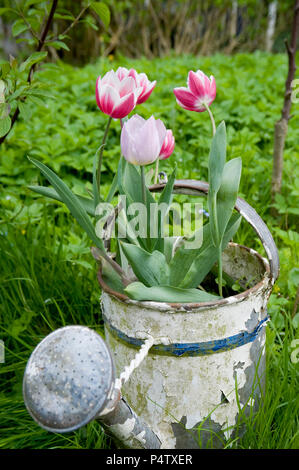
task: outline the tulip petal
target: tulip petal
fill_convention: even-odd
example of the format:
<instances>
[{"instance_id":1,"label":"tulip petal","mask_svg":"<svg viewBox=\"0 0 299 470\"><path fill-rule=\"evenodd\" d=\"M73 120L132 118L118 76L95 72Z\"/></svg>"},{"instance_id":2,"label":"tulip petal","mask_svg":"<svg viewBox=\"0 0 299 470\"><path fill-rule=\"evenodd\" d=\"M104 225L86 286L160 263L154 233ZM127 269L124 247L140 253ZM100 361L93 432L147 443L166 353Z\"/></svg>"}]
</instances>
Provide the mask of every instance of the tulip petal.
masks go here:
<instances>
[{"instance_id":1,"label":"tulip petal","mask_svg":"<svg viewBox=\"0 0 299 470\"><path fill-rule=\"evenodd\" d=\"M134 93L130 93L130 94L123 96L118 102L115 106L112 113L111 112L111 117L116 119L120 119L125 117L134 109L135 105L135 98Z\"/></svg>"},{"instance_id":2,"label":"tulip petal","mask_svg":"<svg viewBox=\"0 0 299 470\"><path fill-rule=\"evenodd\" d=\"M168 129L166 135L166 136L161 149L160 151L159 158L162 160L169 158L169 157L173 152L175 144L175 140L173 134L172 135L172 130Z\"/></svg>"},{"instance_id":3,"label":"tulip petal","mask_svg":"<svg viewBox=\"0 0 299 470\"><path fill-rule=\"evenodd\" d=\"M147 120L140 130L135 136L134 141L136 152L136 162L140 165L146 165L151 163L155 161L159 154L161 148L160 143L159 135L157 129L155 118L153 116Z\"/></svg>"},{"instance_id":4,"label":"tulip petal","mask_svg":"<svg viewBox=\"0 0 299 470\"><path fill-rule=\"evenodd\" d=\"M131 68L128 73L128 76L132 77L135 81L136 85L138 84L138 75L135 69Z\"/></svg>"},{"instance_id":5,"label":"tulip petal","mask_svg":"<svg viewBox=\"0 0 299 470\"><path fill-rule=\"evenodd\" d=\"M109 85L105 84L101 84L99 96L100 108L104 113L112 117L112 113L114 109L118 104L120 100L119 95L115 88Z\"/></svg>"},{"instance_id":6,"label":"tulip petal","mask_svg":"<svg viewBox=\"0 0 299 470\"><path fill-rule=\"evenodd\" d=\"M120 85L118 89L120 97L122 98L124 96L134 91L134 90L136 86L133 77L129 77L124 78L120 83Z\"/></svg>"},{"instance_id":7,"label":"tulip petal","mask_svg":"<svg viewBox=\"0 0 299 470\"><path fill-rule=\"evenodd\" d=\"M117 71L116 72L117 75L120 81L121 81L125 78L127 77L129 72L127 68L123 67L118 67Z\"/></svg>"},{"instance_id":8,"label":"tulip petal","mask_svg":"<svg viewBox=\"0 0 299 470\"><path fill-rule=\"evenodd\" d=\"M141 115L135 114L125 123L125 124L127 132L131 135L138 131L145 123L145 119L140 116Z\"/></svg>"},{"instance_id":9,"label":"tulip petal","mask_svg":"<svg viewBox=\"0 0 299 470\"><path fill-rule=\"evenodd\" d=\"M156 122L156 126L158 134L159 140L160 150L162 146L166 137L167 133L166 127L165 126L163 122L159 119L157 119Z\"/></svg>"},{"instance_id":10,"label":"tulip petal","mask_svg":"<svg viewBox=\"0 0 299 470\"><path fill-rule=\"evenodd\" d=\"M207 90L206 88L206 84L203 76L197 74L192 71L190 71L188 75L188 88L189 86L191 92L197 97L202 98L208 93L210 88L210 83Z\"/></svg>"},{"instance_id":11,"label":"tulip petal","mask_svg":"<svg viewBox=\"0 0 299 470\"><path fill-rule=\"evenodd\" d=\"M95 93L96 95L96 101L99 108L101 109L100 103L100 99L99 95L100 95L101 77L99 76L96 81Z\"/></svg>"},{"instance_id":12,"label":"tulip petal","mask_svg":"<svg viewBox=\"0 0 299 470\"><path fill-rule=\"evenodd\" d=\"M210 91L209 96L210 94L210 100L209 104L211 104L212 100L213 102L216 96L216 84L214 76L211 76L210 79Z\"/></svg>"},{"instance_id":13,"label":"tulip petal","mask_svg":"<svg viewBox=\"0 0 299 470\"><path fill-rule=\"evenodd\" d=\"M121 145L121 149L122 155L124 155L127 160L130 161L130 157L131 151L130 153L131 142L131 138L127 128L128 124L129 121L127 121L124 125L121 132L121 137L120 141Z\"/></svg>"},{"instance_id":14,"label":"tulip petal","mask_svg":"<svg viewBox=\"0 0 299 470\"><path fill-rule=\"evenodd\" d=\"M149 97L155 87L157 82L155 81L154 80L145 90L144 88L138 99L137 104L141 104L145 102Z\"/></svg>"},{"instance_id":15,"label":"tulip petal","mask_svg":"<svg viewBox=\"0 0 299 470\"><path fill-rule=\"evenodd\" d=\"M178 87L173 90L174 93L180 105L186 109L189 109L193 110L197 109L197 104L198 98L186 88L184 87Z\"/></svg>"},{"instance_id":16,"label":"tulip petal","mask_svg":"<svg viewBox=\"0 0 299 470\"><path fill-rule=\"evenodd\" d=\"M114 88L119 89L120 85L120 81L116 73L112 70L108 72L107 72L102 79L102 84L109 85Z\"/></svg>"}]
</instances>

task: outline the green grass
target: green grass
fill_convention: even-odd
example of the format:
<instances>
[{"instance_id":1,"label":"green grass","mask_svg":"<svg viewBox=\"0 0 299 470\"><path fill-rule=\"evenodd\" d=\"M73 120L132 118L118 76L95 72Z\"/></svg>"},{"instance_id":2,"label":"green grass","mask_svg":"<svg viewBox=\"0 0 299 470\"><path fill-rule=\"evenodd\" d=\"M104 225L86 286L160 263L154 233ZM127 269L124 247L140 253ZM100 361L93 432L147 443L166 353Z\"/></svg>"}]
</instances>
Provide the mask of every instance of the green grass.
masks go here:
<instances>
[{"instance_id":1,"label":"green grass","mask_svg":"<svg viewBox=\"0 0 299 470\"><path fill-rule=\"evenodd\" d=\"M299 248L297 199L299 186L297 133L298 125L298 105L293 106L294 117L290 122L285 152L283 192L276 202L280 215L274 219L270 214L270 188L274 124L280 114L286 70L286 57L256 53L198 58L189 57L131 61L124 59L111 63L104 61L78 69L62 64L58 67L51 66L39 74L51 87L56 98L32 107L30 120L21 118L1 149L0 170L0 254L0 337L5 343L5 363L0 365L0 448L104 448L112 445L98 423L92 423L76 432L64 435L48 433L37 426L26 411L22 397L22 381L24 369L30 354L39 341L56 328L70 324L88 325L102 334L103 328L99 302L100 290L96 280L95 265L89 251L90 242L63 206L31 193L26 186L45 183L36 169L27 161L26 154L39 159L57 171L76 192L86 194L84 179L91 181L93 155L100 142L106 119L95 106L94 83L98 73L123 65L147 72L151 80L158 79L158 85L151 98L136 111L145 117L153 113L173 129L176 139L176 148L173 157L161 164L161 169L169 172L175 161L178 165L178 178L206 179L210 132L210 123L205 113L189 113L177 107L172 91L173 86L184 86L188 70L200 68L216 77L218 92L213 108L217 123L225 119L228 131L229 158L241 155L243 162L241 196L253 205L268 225L278 246L281 263L281 274L269 302L270 322L267 327L267 391L263 405L256 416L247 417L240 415L241 421L245 421L247 430L242 438L227 442L227 446L235 448L298 448L298 365L291 361L293 339L298 338L299 314L294 311L299 269ZM107 192L119 159L119 123L113 121L110 143L104 153L103 192ZM243 222L235 240L263 252L258 236Z\"/></svg>"}]
</instances>

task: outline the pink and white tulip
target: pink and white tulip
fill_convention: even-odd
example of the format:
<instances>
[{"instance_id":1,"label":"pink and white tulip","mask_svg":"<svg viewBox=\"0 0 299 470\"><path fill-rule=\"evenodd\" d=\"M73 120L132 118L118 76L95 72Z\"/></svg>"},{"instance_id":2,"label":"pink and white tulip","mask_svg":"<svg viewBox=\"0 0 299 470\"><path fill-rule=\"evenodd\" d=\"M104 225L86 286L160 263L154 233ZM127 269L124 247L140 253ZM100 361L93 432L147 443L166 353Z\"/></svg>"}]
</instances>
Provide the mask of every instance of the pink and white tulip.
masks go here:
<instances>
[{"instance_id":1,"label":"pink and white tulip","mask_svg":"<svg viewBox=\"0 0 299 470\"><path fill-rule=\"evenodd\" d=\"M159 155L159 159L162 160L169 158L172 153L173 153L175 145L175 139L173 135L172 130L168 129Z\"/></svg>"},{"instance_id":2,"label":"pink and white tulip","mask_svg":"<svg viewBox=\"0 0 299 470\"><path fill-rule=\"evenodd\" d=\"M121 119L127 116L135 107L139 96L142 91L142 87L137 87L136 82L133 77L130 76L126 77L121 81L115 71L111 70L102 77L104 78L98 77L96 83L96 98L97 104L101 111L106 114L115 119Z\"/></svg>"},{"instance_id":3,"label":"pink and white tulip","mask_svg":"<svg viewBox=\"0 0 299 470\"><path fill-rule=\"evenodd\" d=\"M144 73L137 73L135 69L128 69L124 67L119 67L116 72L118 77L121 81L129 77L135 78L136 87L142 89L137 100L137 104L141 104L145 102L149 97L156 85L157 81L150 82L146 74Z\"/></svg>"},{"instance_id":4,"label":"pink and white tulip","mask_svg":"<svg viewBox=\"0 0 299 470\"><path fill-rule=\"evenodd\" d=\"M159 119L156 120L152 115L147 121L138 115L133 115L129 120L124 123L121 133L121 146L122 154L129 163L143 166L153 163L159 156L166 134L166 129L164 123Z\"/></svg>"},{"instance_id":5,"label":"pink and white tulip","mask_svg":"<svg viewBox=\"0 0 299 470\"><path fill-rule=\"evenodd\" d=\"M215 79L212 75L209 79L202 71L198 70L197 72L189 71L187 83L188 87L178 87L173 90L177 100L177 103L183 108L192 111L201 112L205 111L207 106L209 106L214 100L216 96L216 86Z\"/></svg>"}]
</instances>

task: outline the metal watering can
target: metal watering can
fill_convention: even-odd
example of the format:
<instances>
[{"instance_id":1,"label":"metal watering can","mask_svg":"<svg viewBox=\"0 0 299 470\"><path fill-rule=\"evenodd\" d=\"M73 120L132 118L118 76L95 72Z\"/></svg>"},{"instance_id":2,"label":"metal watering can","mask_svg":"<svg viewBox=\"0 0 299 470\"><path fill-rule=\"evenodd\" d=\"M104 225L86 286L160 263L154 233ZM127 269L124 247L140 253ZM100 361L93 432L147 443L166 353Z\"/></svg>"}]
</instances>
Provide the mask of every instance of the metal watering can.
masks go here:
<instances>
[{"instance_id":1,"label":"metal watering can","mask_svg":"<svg viewBox=\"0 0 299 470\"><path fill-rule=\"evenodd\" d=\"M187 334L198 338L201 329L200 322L206 323L205 316L212 321L213 315L217 315L216 322L222 321L223 312L227 322L235 323L240 332L224 340L208 341L201 343L192 343L193 350L191 361L188 357L181 358L172 352L172 358L167 359L164 373L158 358L154 356L154 350L178 349L181 345L176 340L163 337L163 331L170 333L167 327L158 335L151 332L157 319L156 330L168 314L149 310L142 316L142 305L133 304L131 313L127 311L127 322L132 317L131 329L135 336L132 340L140 348L136 355L133 349L117 342L112 346L111 325L120 318L118 311L115 320L113 311L122 306L116 292L112 292L112 297L105 292L102 302L107 339L117 359L116 369L109 349L103 339L95 331L83 326L67 326L51 333L34 350L29 360L24 374L23 391L25 404L33 419L46 430L59 433L73 431L95 419L99 421L107 433L117 441L117 447L150 449L169 448L192 448L193 444L186 440L186 436L180 437L182 427L179 423L179 433L175 431L162 412L160 422L139 403L139 415L145 414L146 418L140 419L121 395L122 385L128 381L125 394L133 404L137 388L145 401L143 375L148 374L148 380L154 384L155 370L167 378L170 364L177 376L175 389L177 409L181 408L181 403L185 400L187 413L198 413L202 404L192 390L191 383L181 387L186 364L194 376L199 376L202 367L207 364L210 376L204 379L204 384L210 378L213 386L209 392L217 401L218 394L224 395L220 387L219 370L223 370L223 384L237 365L246 380L250 378L245 369L253 364L251 345L257 344L253 351L257 360L264 345L265 336L263 326L266 320L266 303L279 272L279 262L277 249L268 228L252 207L239 197L235 207L255 230L262 242L269 260L269 264L262 281L254 287L236 296L218 301L218 305L189 305L185 311L183 303L178 311L174 311L172 319L195 322L193 328L187 327ZM208 187L207 183L179 179L175 184L176 191L191 195L206 194ZM257 258L257 254L248 248L237 245L232 248L245 253L245 270L249 267L250 257ZM150 323L142 329L143 335L139 337L134 324L139 314ZM234 422L239 407L232 403L226 405L231 411ZM206 345L215 358L209 364L205 362ZM222 356L229 360L228 369L221 367ZM252 331L244 330L243 325L250 325L251 330L255 321L259 321ZM183 328L177 325L173 334L181 334ZM242 353L236 351L243 346L244 362L240 363ZM188 311L193 309L192 316L187 320ZM146 355L152 347L153 358ZM137 369L131 381L129 376ZM118 368L119 379L115 377ZM265 264L267 260L259 259Z\"/></svg>"},{"instance_id":2,"label":"metal watering can","mask_svg":"<svg viewBox=\"0 0 299 470\"><path fill-rule=\"evenodd\" d=\"M68 326L54 331L41 341L31 355L25 370L23 384L23 393L26 406L33 419L43 428L52 432L62 433L76 430L94 419L99 420L104 429L115 438L122 447L153 449L159 449L161 445L160 440L143 421L139 419L121 395L120 389L122 378L116 380L114 364L109 350L101 336L94 331L84 326ZM139 363L137 355L137 360L132 367L131 371Z\"/></svg>"}]
</instances>

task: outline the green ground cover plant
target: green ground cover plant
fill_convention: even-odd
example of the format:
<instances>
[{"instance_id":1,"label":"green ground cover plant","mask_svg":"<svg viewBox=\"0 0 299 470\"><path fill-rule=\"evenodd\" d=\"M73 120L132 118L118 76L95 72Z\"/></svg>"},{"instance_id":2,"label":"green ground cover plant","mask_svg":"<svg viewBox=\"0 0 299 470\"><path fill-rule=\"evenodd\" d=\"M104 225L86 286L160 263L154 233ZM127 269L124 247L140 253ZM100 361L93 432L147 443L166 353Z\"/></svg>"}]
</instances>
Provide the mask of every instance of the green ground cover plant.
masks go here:
<instances>
[{"instance_id":1,"label":"green ground cover plant","mask_svg":"<svg viewBox=\"0 0 299 470\"><path fill-rule=\"evenodd\" d=\"M256 417L241 417L248 427L244 436L228 442L227 447L242 448L298 448L298 363L295 349L299 331L298 296L295 300L299 278L298 191L299 183L297 134L298 122L297 104L293 105L294 117L290 120L286 146L282 193L275 200L278 217L271 216L271 180L274 124L280 116L287 65L285 55L253 54L240 54L230 57L219 54L205 58L191 56L132 60L121 58L111 61L107 59L79 68L63 64L45 66L37 75L53 96L49 98L37 99L27 108L0 149L0 224L0 338L5 343L5 362L0 364L0 448L101 448L113 445L104 435L99 424L93 423L74 433L54 435L40 429L28 415L22 400L22 377L29 355L38 342L52 330L68 324L83 324L103 332L99 300L100 289L96 281L96 266L90 254L90 242L63 205L33 193L27 186L48 183L28 160L27 156L38 159L57 172L75 193L85 196L92 191L93 160L104 133L105 117L97 108L94 94L96 77L117 66L133 67L159 83L147 103L139 106L138 113L147 119L153 114L162 119L175 135L176 143L174 154L159 167L170 176L174 163L178 163L177 178L207 179L211 124L199 113L193 116L177 107L172 88L182 84L188 70L201 68L207 75L214 74L217 85L215 115L216 121L226 120L229 159L242 156L243 170L239 195L252 205L268 225L278 246L282 271L269 302L270 322L267 327L268 386L264 404ZM120 125L118 121L112 121L108 148L104 150L102 181L103 196L107 193L118 165ZM258 238L250 227L243 221L234 241L252 247L265 254ZM82 179L91 181L85 188Z\"/></svg>"}]
</instances>

